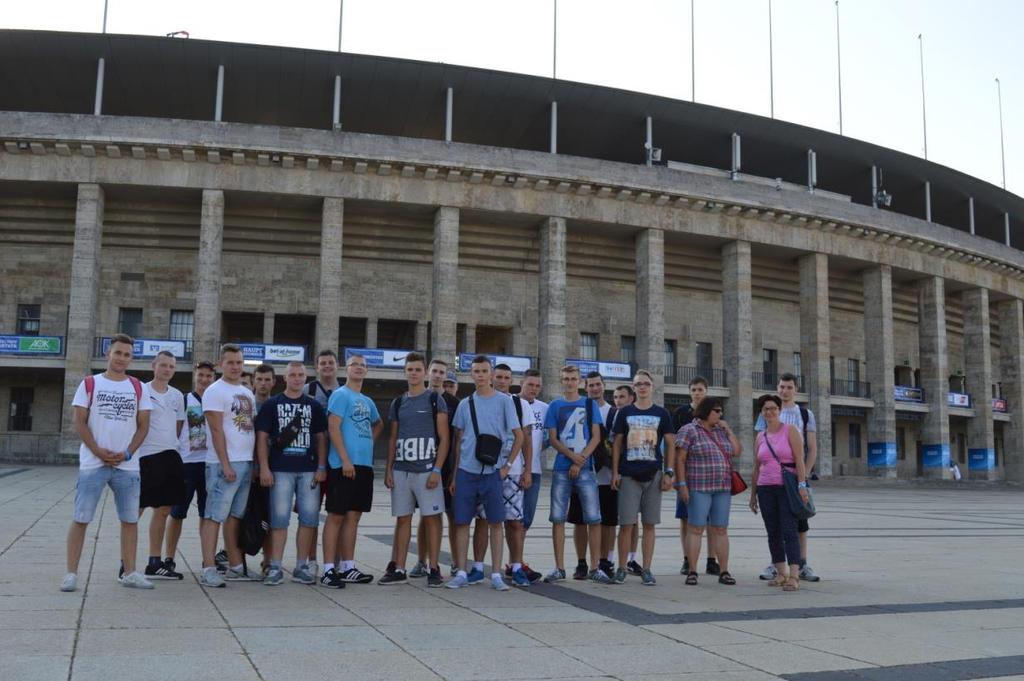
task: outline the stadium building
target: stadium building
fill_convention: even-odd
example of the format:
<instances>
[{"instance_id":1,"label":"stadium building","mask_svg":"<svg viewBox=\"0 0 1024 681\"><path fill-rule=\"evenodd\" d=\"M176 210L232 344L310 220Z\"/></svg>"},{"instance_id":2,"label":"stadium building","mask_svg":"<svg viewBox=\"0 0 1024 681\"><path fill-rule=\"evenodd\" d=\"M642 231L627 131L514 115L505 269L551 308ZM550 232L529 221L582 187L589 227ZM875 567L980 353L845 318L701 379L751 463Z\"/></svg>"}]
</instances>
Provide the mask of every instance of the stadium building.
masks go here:
<instances>
[{"instance_id":1,"label":"stadium building","mask_svg":"<svg viewBox=\"0 0 1024 681\"><path fill-rule=\"evenodd\" d=\"M687 382L697 373L709 379L737 433L752 433L754 400L788 371L800 376L800 396L818 415L821 474L948 478L950 459L980 479L1024 479L1024 237L1024 199L974 177L903 153L799 125L667 98L532 76L355 54L154 37L0 30L0 356L0 455L10 460L63 460L74 456L69 397L82 376L102 368L105 339L119 331L136 336L140 376L160 347L179 355L177 384L187 386L193 360L214 358L219 342L241 341L251 362L303 358L311 367L318 348L364 348L372 366L369 393L384 402L403 388L400 356L413 348L453 361L475 351L505 357L518 369L540 367L549 393L557 392L558 370L568 359L626 381L637 365L663 378L662 398L671 406L687 399Z\"/></svg>"}]
</instances>

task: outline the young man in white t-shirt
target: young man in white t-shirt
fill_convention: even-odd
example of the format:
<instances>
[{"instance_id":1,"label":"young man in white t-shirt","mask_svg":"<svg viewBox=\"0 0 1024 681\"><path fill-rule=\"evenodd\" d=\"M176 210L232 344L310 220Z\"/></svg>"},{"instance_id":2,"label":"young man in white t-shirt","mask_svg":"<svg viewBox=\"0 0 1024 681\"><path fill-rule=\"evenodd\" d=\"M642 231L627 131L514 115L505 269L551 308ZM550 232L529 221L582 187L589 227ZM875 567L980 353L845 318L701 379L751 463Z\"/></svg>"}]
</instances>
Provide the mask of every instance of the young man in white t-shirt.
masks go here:
<instances>
[{"instance_id":1,"label":"young man in white t-shirt","mask_svg":"<svg viewBox=\"0 0 1024 681\"><path fill-rule=\"evenodd\" d=\"M531 485L524 490L523 507L523 541L525 545L525 537L533 522L540 494L543 471L542 456L547 440L547 434L543 427L544 420L547 414L548 404L538 398L542 390L542 379L539 369L529 369L524 372L520 394L534 414L534 427L530 435L530 443L532 456L531 471ZM524 562L523 569L532 584L540 579L544 575L532 569ZM511 568L506 573L511 578Z\"/></svg>"},{"instance_id":2,"label":"young man in white t-shirt","mask_svg":"<svg viewBox=\"0 0 1024 681\"><path fill-rule=\"evenodd\" d=\"M244 363L241 347L226 343L221 349L220 359L222 378L211 385L202 396L203 408L210 434L212 445L207 454L206 469L207 504L200 531L204 569L199 583L209 587L224 587L226 580L247 580L238 543L238 530L247 505L255 440L254 421L255 395L240 382ZM218 531L223 523L226 527L225 542L229 563L223 579L214 567Z\"/></svg>"},{"instance_id":3,"label":"young man in white t-shirt","mask_svg":"<svg viewBox=\"0 0 1024 681\"><path fill-rule=\"evenodd\" d=\"M140 511L147 507L153 508L149 529L149 555L145 575L149 578L182 580L184 576L163 562L161 553L167 520L172 506L183 501L185 494L184 468L179 450L181 433L185 418L184 399L180 391L168 384L175 372L176 360L173 354L162 350L152 361L154 379L143 386L152 407L148 433L138 452L141 482Z\"/></svg>"},{"instance_id":4,"label":"young man in white t-shirt","mask_svg":"<svg viewBox=\"0 0 1024 681\"><path fill-rule=\"evenodd\" d=\"M505 507L505 536L509 551L510 564L509 569L514 585L527 588L531 583L528 575L523 568L523 562L525 531L523 527L525 491L532 487L532 431L536 426L534 412L520 395L511 395L512 373L511 368L505 364L499 364L494 371L494 389L511 397L522 429L523 438L521 452L509 449L509 471L503 482L502 494ZM513 439L510 434L506 439L506 448L511 448Z\"/></svg>"},{"instance_id":5,"label":"young man in white t-shirt","mask_svg":"<svg viewBox=\"0 0 1024 681\"><path fill-rule=\"evenodd\" d=\"M214 364L206 359L195 363L193 378L193 390L184 397L184 405L187 424L182 428L179 449L183 464L185 491L182 501L172 507L167 521L164 566L172 571L176 570L175 558L184 520L195 496L200 520L205 514L206 498L205 465L207 453L210 446L210 437L202 407L202 396L206 390L216 379Z\"/></svg>"},{"instance_id":6,"label":"young man in white t-shirt","mask_svg":"<svg viewBox=\"0 0 1024 681\"><path fill-rule=\"evenodd\" d=\"M118 580L125 587L152 589L154 585L135 569L140 490L139 461L134 455L146 436L149 422L150 403L142 388L141 382L125 373L133 357L134 340L127 335L119 334L112 337L107 353L107 369L104 373L86 378L78 387L73 400L75 432L82 441L79 452L80 466L76 490L73 520L67 536L67 572L60 586L61 591L74 591L77 587L77 574L87 527L92 520L105 486L111 487L121 526L121 557L123 574Z\"/></svg>"}]
</instances>

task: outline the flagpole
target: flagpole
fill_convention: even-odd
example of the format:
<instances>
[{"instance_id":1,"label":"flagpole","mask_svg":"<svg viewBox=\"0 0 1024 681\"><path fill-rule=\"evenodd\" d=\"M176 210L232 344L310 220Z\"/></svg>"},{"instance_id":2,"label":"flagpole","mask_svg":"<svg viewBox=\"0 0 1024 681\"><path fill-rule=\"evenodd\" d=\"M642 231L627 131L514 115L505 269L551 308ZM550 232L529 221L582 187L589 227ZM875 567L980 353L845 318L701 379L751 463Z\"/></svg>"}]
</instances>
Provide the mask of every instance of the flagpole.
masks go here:
<instances>
[{"instance_id":1,"label":"flagpole","mask_svg":"<svg viewBox=\"0 0 1024 681\"><path fill-rule=\"evenodd\" d=\"M839 0L835 0L836 16L836 29L837 61L838 91L839 115L839 134L843 135L843 116L842 99L841 54L840 29L839 4Z\"/></svg>"},{"instance_id":2,"label":"flagpole","mask_svg":"<svg viewBox=\"0 0 1024 681\"><path fill-rule=\"evenodd\" d=\"M999 78L996 78L999 113L1000 133L1001 164L1002 166L1002 184L1005 191L1006 188L1005 152L1003 128L1003 116L1001 98L1001 83Z\"/></svg>"},{"instance_id":3,"label":"flagpole","mask_svg":"<svg viewBox=\"0 0 1024 681\"><path fill-rule=\"evenodd\" d=\"M925 90L924 66L923 51L923 34L918 35L920 55L921 85L922 113L923 132L924 144L924 157L927 161L928 156L927 139L926 107Z\"/></svg>"},{"instance_id":4,"label":"flagpole","mask_svg":"<svg viewBox=\"0 0 1024 681\"><path fill-rule=\"evenodd\" d=\"M772 19L772 0L768 0L768 17L769 39L769 59L770 81L770 116L774 119L774 86L773 63L773 42Z\"/></svg>"}]
</instances>

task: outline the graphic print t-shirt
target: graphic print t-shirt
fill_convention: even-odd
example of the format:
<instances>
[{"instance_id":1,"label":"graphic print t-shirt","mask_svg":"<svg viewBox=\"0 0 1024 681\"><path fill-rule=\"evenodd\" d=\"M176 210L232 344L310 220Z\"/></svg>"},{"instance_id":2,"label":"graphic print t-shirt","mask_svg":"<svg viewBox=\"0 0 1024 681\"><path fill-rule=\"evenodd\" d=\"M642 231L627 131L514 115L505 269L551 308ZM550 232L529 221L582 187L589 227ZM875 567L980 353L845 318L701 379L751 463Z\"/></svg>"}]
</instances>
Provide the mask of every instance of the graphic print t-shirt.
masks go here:
<instances>
[{"instance_id":1,"label":"graphic print t-shirt","mask_svg":"<svg viewBox=\"0 0 1024 681\"><path fill-rule=\"evenodd\" d=\"M247 462L252 460L255 443L254 418L255 395L242 384L233 385L220 378L206 390L202 398L204 414L211 412L219 412L223 414L223 428L227 453L229 461ZM219 463L213 443L210 440L205 463Z\"/></svg>"},{"instance_id":2,"label":"graphic print t-shirt","mask_svg":"<svg viewBox=\"0 0 1024 681\"><path fill-rule=\"evenodd\" d=\"M372 433L373 425L381 420L375 403L369 398L344 386L332 393L328 405L328 417L332 414L341 417L341 434L348 457L354 466L372 466L373 458L373 442ZM332 469L342 468L342 461L332 442L330 446L328 462Z\"/></svg>"},{"instance_id":3,"label":"graphic print t-shirt","mask_svg":"<svg viewBox=\"0 0 1024 681\"><path fill-rule=\"evenodd\" d=\"M548 442L548 437L546 429L543 425L545 421L548 408L548 404L540 400L535 400L531 403L527 403L534 414L534 427L531 432L532 444L532 460L531 471L533 475L541 475L543 470L543 454Z\"/></svg>"},{"instance_id":4,"label":"graphic print t-shirt","mask_svg":"<svg viewBox=\"0 0 1024 681\"><path fill-rule=\"evenodd\" d=\"M89 412L88 426L98 446L116 452L122 452L127 448L136 432L138 411L151 411L151 404L144 390L138 399L131 380L113 381L100 374L94 377L95 384L91 404L83 380L79 385L72 402L72 406L87 408ZM80 469L93 469L103 467L103 462L83 443L80 447ZM120 470L139 471L138 456L133 456L131 460L117 465Z\"/></svg>"},{"instance_id":5,"label":"graphic print t-shirt","mask_svg":"<svg viewBox=\"0 0 1024 681\"><path fill-rule=\"evenodd\" d=\"M394 470L421 473L430 471L434 466L437 454L436 427L431 399L433 394L437 405L437 413L448 419L447 402L439 395L428 390L415 397L410 397L407 393L392 402L389 411L389 420L393 422L398 418L398 432L395 455ZM396 415L396 408L400 398L401 404Z\"/></svg>"},{"instance_id":6,"label":"graphic print t-shirt","mask_svg":"<svg viewBox=\"0 0 1024 681\"><path fill-rule=\"evenodd\" d=\"M137 452L140 458L168 450L178 451L179 437L177 429L177 422L185 420L183 396L180 391L172 386L168 386L165 392L161 393L154 389L151 382L143 384L144 394L149 398L152 408L147 436Z\"/></svg>"},{"instance_id":7,"label":"graphic print t-shirt","mask_svg":"<svg viewBox=\"0 0 1024 681\"><path fill-rule=\"evenodd\" d=\"M212 445L202 406L202 400L195 392L191 392L185 396L185 413L186 423L182 430L182 442L179 449L183 463L205 463L208 450Z\"/></svg>"},{"instance_id":8,"label":"graphic print t-shirt","mask_svg":"<svg viewBox=\"0 0 1024 681\"><path fill-rule=\"evenodd\" d=\"M258 413L255 423L256 431L267 433L269 437L268 449L269 467L273 472L311 472L317 469L318 451L315 435L326 432L326 413L314 399L304 394L295 400L282 393L265 401ZM289 426L297 417L298 432L292 441L283 449L277 446L276 442L281 432Z\"/></svg>"},{"instance_id":9,"label":"graphic print t-shirt","mask_svg":"<svg viewBox=\"0 0 1024 681\"><path fill-rule=\"evenodd\" d=\"M535 422L535 415L528 402L518 396L510 396L513 401L513 409L515 409L515 401L518 399L521 406L522 415L521 424L524 436L526 436L526 429L530 427L532 436L532 430L540 430L540 424ZM521 476L523 471L525 455L522 449L509 469L509 475L515 477ZM508 432L503 440L502 458L506 460L511 453L512 448L514 444L514 433ZM534 456L539 455L536 452Z\"/></svg>"},{"instance_id":10,"label":"graphic print t-shirt","mask_svg":"<svg viewBox=\"0 0 1024 681\"><path fill-rule=\"evenodd\" d=\"M615 435L623 434L625 440L619 464L619 472L623 475L632 475L650 472L662 466L662 445L664 437L672 432L672 418L668 411L661 406L653 405L646 409L641 409L634 405L629 405L620 410L615 420L614 429Z\"/></svg>"},{"instance_id":11,"label":"graphic print t-shirt","mask_svg":"<svg viewBox=\"0 0 1024 681\"><path fill-rule=\"evenodd\" d=\"M559 441L575 453L580 453L585 450L591 436L588 424L601 426L603 422L596 401L583 397L570 402L562 398L557 398L549 404L544 423L545 429L556 429ZM568 471L572 465L572 461L560 452L556 454L553 471ZM593 470L593 461L590 457L587 462L587 467ZM588 402L592 411L588 419L586 412Z\"/></svg>"}]
</instances>

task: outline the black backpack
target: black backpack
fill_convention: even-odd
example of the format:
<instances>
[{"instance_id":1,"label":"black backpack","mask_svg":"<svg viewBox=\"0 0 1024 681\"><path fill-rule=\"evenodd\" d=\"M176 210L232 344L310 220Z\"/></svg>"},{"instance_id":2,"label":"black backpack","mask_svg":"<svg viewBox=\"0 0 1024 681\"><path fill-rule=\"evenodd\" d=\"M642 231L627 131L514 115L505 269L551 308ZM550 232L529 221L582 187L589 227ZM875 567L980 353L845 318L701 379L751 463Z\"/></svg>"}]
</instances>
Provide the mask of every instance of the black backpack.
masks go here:
<instances>
[{"instance_id":1,"label":"black backpack","mask_svg":"<svg viewBox=\"0 0 1024 681\"><path fill-rule=\"evenodd\" d=\"M437 425L436 418L438 414L438 393L435 391L430 391L430 400L432 412L432 422L435 434L435 444L439 443L439 434L437 430ZM399 424L400 418L400 409L405 394L403 393L394 399L392 403L395 416L394 422Z\"/></svg>"}]
</instances>

